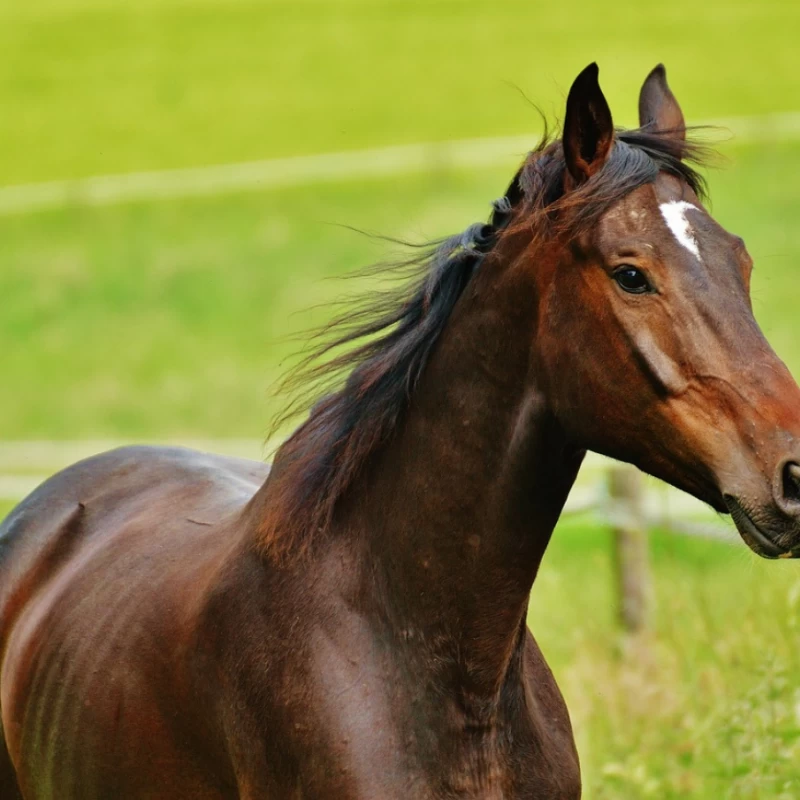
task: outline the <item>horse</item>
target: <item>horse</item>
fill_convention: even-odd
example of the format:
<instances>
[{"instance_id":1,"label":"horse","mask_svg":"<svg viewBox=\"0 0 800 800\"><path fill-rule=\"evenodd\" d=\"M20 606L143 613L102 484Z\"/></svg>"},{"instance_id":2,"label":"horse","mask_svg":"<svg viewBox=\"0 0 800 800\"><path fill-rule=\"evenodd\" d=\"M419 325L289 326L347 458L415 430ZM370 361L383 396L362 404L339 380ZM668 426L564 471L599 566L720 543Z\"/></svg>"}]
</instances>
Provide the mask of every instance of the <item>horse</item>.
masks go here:
<instances>
[{"instance_id":1,"label":"horse","mask_svg":"<svg viewBox=\"0 0 800 800\"><path fill-rule=\"evenodd\" d=\"M646 77L639 96L639 129L616 130L593 63L577 76L568 94L561 138L547 136L526 158L488 219L415 258L415 273L392 300L382 294L332 328L321 349L342 345L314 368L343 376L280 447L271 465L174 448L126 447L79 462L46 481L10 513L0 532L0 793L5 800L158 800L538 798L576 800L582 794L579 764L567 707L526 622L529 595L546 547L587 449L627 461L730 515L746 543L766 559L800 555L800 390L759 330L748 298L752 263L742 240L724 230L704 207L703 148L692 141L661 64Z\"/></svg>"}]
</instances>

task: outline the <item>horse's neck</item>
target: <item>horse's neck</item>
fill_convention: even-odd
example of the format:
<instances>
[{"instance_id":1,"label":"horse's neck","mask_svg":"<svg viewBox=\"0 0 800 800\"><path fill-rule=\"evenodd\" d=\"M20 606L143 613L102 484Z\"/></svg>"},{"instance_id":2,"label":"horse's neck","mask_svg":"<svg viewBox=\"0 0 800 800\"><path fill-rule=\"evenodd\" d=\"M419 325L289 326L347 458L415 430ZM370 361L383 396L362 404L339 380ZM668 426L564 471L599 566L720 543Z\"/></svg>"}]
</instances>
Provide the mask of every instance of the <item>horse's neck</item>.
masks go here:
<instances>
[{"instance_id":1,"label":"horse's neck","mask_svg":"<svg viewBox=\"0 0 800 800\"><path fill-rule=\"evenodd\" d=\"M455 665L459 680L481 694L498 691L515 650L519 648L530 589L551 534L583 457L569 448L532 376L530 351L535 330L535 298L522 296L523 288L507 281L468 288L426 368L400 431L368 468L352 495L360 498L347 504L341 524L361 528L388 623L403 637L437 644L436 660Z\"/></svg>"}]
</instances>

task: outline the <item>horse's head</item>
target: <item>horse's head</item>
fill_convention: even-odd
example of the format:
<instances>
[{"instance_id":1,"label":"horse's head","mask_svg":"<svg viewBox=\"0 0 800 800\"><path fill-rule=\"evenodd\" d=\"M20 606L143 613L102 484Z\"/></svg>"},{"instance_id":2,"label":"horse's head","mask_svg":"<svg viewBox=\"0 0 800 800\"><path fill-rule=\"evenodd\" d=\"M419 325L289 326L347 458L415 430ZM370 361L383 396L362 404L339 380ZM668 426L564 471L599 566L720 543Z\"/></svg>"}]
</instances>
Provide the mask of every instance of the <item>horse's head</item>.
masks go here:
<instances>
[{"instance_id":1,"label":"horse's head","mask_svg":"<svg viewBox=\"0 0 800 800\"><path fill-rule=\"evenodd\" d=\"M539 313L535 362L554 414L575 444L630 462L705 501L719 511L730 512L743 538L754 551L767 558L800 556L800 389L767 342L754 319L749 294L751 260L742 240L723 229L704 208L697 175L682 160L692 147L686 143L683 115L666 82L663 67L658 67L647 77L640 94L640 132L615 133L609 108L598 84L595 64L577 78L569 93L562 143L534 156L518 178L525 195L549 190L546 172L558 163L562 190L551 202L540 203L562 234L549 249L536 244ZM516 218L518 230L525 222L524 208Z\"/></svg>"}]
</instances>

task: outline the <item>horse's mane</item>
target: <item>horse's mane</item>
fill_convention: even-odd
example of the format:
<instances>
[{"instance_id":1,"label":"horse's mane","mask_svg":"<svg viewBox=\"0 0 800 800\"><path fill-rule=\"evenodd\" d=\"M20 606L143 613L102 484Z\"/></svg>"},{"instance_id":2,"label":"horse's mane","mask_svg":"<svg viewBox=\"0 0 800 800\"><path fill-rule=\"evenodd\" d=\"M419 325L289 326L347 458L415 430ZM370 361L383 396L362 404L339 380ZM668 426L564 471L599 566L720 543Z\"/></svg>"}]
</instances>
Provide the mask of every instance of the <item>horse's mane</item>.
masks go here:
<instances>
[{"instance_id":1,"label":"horse's mane","mask_svg":"<svg viewBox=\"0 0 800 800\"><path fill-rule=\"evenodd\" d=\"M472 225L463 233L416 249L410 259L367 269L361 274L403 277L402 287L396 291L373 293L355 303L313 335L316 347L286 378L281 387L295 394L295 399L272 426L277 431L302 408L312 407L308 416L278 450L268 484L269 503L260 527L260 546L275 557L301 553L329 527L337 504L371 456L394 433L434 347L456 304L485 257L505 233L529 228L533 236L577 232L591 225L608 208L637 187L653 181L661 170L685 181L700 197L705 195L705 181L692 164L703 165L707 152L700 144L645 129L619 131L606 164L581 187L565 192L565 164L561 142L545 135L537 148L529 154L503 197L494 202L489 223Z\"/></svg>"}]
</instances>

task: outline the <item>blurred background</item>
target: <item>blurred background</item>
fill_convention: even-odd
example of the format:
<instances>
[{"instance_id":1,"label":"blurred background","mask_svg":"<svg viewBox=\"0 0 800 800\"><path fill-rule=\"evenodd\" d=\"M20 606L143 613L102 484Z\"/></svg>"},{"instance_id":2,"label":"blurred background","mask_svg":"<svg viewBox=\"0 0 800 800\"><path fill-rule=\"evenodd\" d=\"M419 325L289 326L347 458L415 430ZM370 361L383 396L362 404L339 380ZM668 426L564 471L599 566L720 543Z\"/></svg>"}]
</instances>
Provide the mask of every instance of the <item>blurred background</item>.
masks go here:
<instances>
[{"instance_id":1,"label":"blurred background","mask_svg":"<svg viewBox=\"0 0 800 800\"><path fill-rule=\"evenodd\" d=\"M288 337L327 317L324 309L306 313L341 291L327 279L387 255L387 247L343 226L417 241L455 232L483 218L542 129L533 102L553 121L562 116L566 91L578 71L595 59L617 124L635 126L638 90L649 69L662 60L689 123L718 123L725 169L710 172L713 212L723 225L745 237L756 264L752 291L756 316L778 352L800 376L800 55L800 4L775 2L562 3L411 0L0 0L0 513L43 477L66 463L120 441L176 441L261 458L271 415L280 405L269 390L296 345ZM639 632L626 631L618 621L614 541L605 495L605 465L593 459L579 481L572 513L560 524L533 592L530 623L566 695L576 730L588 798L800 798L800 575L796 564L759 562L722 521L648 485L645 506L661 514L649 533L648 611ZM677 535L666 521L676 517L711 535Z\"/></svg>"}]
</instances>

